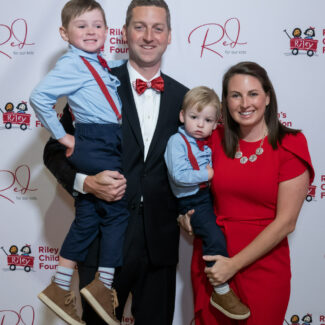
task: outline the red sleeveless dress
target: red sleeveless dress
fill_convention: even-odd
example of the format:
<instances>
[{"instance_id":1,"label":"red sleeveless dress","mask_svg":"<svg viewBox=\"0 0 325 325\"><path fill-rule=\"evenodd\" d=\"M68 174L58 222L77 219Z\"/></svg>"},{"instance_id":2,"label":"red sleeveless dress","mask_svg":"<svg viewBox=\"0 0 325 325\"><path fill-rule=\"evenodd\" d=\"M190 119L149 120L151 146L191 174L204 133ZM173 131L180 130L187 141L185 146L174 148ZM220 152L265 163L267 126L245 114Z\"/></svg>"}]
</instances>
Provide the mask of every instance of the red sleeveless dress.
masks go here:
<instances>
[{"instance_id":1,"label":"red sleeveless dress","mask_svg":"<svg viewBox=\"0 0 325 325\"><path fill-rule=\"evenodd\" d=\"M286 135L276 151L271 146L265 138L263 145L264 153L253 163L241 164L238 159L230 159L224 153L221 143L223 128L218 128L212 135L212 148L214 176L211 186L214 199L215 212L217 216L217 222L225 234L229 256L233 256L245 247L275 218L278 187L279 182L291 179L301 174L308 168L310 173L310 182L312 182L314 175L306 140L302 132L295 135ZM204 272L205 263L202 259L202 246L199 239L194 239L194 248L192 260L192 280L195 304L195 325L282 325L290 296L290 281L291 277L289 249L288 242L286 238L267 254L235 275L229 284L240 298L251 310L251 316L245 321L234 321L224 316L209 304L212 287L209 283ZM260 141L251 143L251 142L240 141L240 148L244 155L248 157L259 147Z\"/></svg>"}]
</instances>

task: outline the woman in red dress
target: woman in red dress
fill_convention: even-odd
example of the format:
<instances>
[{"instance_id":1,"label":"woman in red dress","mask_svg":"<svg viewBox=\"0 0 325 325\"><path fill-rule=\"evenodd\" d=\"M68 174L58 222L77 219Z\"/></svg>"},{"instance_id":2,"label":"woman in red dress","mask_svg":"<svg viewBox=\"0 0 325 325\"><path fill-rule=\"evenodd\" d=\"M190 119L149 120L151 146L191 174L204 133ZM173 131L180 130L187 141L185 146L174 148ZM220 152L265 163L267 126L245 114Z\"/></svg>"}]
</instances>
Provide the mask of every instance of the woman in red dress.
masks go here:
<instances>
[{"instance_id":1,"label":"woman in red dress","mask_svg":"<svg viewBox=\"0 0 325 325\"><path fill-rule=\"evenodd\" d=\"M254 62L242 62L230 68L223 78L223 107L224 127L218 127L211 137L212 147L214 175L211 186L218 225L222 228L226 238L229 258L218 256L202 256L201 243L199 239L194 239L194 250L192 260L192 279L195 301L195 325L282 325L289 300L291 275L289 250L287 235L294 230L298 216L314 174L305 137L300 131L287 128L279 122L277 114L277 104L274 90L265 70ZM209 304L212 288L211 284L216 285L229 280L232 288L240 298L251 310L251 317L242 321L237 321L227 318ZM180 223L186 230L191 231L188 214L180 217ZM205 261L215 261L214 266L209 268L205 266Z\"/></svg>"}]
</instances>

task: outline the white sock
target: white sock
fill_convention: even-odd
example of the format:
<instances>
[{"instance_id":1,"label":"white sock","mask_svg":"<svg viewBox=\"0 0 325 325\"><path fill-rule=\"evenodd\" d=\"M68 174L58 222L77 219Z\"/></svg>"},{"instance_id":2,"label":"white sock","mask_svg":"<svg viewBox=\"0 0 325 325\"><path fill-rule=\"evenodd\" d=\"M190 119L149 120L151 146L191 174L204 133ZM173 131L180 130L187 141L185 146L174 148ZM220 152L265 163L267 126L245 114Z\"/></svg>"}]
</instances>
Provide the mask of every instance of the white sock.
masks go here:
<instances>
[{"instance_id":1,"label":"white sock","mask_svg":"<svg viewBox=\"0 0 325 325\"><path fill-rule=\"evenodd\" d=\"M115 269L116 268L104 267L99 267L98 270L99 274L100 272L99 279L99 280L103 282L106 288L111 289L112 289L112 285L114 277Z\"/></svg>"},{"instance_id":2,"label":"white sock","mask_svg":"<svg viewBox=\"0 0 325 325\"><path fill-rule=\"evenodd\" d=\"M214 286L214 290L216 293L221 295L224 294L228 293L230 290L229 284L226 282L222 284L217 286Z\"/></svg>"},{"instance_id":3,"label":"white sock","mask_svg":"<svg viewBox=\"0 0 325 325\"><path fill-rule=\"evenodd\" d=\"M75 269L67 268L62 266L58 266L57 269L54 279L54 282L62 289L69 291L70 289L72 277L74 270Z\"/></svg>"}]
</instances>

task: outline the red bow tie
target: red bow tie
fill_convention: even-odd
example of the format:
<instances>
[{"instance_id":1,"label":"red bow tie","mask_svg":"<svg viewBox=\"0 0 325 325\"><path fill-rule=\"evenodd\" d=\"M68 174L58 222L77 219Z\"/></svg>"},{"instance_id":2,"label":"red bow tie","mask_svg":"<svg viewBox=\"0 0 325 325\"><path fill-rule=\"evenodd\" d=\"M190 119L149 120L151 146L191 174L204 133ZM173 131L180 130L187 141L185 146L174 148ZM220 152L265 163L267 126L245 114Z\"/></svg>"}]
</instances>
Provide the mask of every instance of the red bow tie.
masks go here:
<instances>
[{"instance_id":1,"label":"red bow tie","mask_svg":"<svg viewBox=\"0 0 325 325\"><path fill-rule=\"evenodd\" d=\"M103 68L109 70L107 71L111 71L111 70L108 65L105 59L99 55L97 55L97 57L99 61L99 62Z\"/></svg>"},{"instance_id":2,"label":"red bow tie","mask_svg":"<svg viewBox=\"0 0 325 325\"><path fill-rule=\"evenodd\" d=\"M135 87L135 89L139 95L143 94L146 89L151 88L161 92L162 91L164 91L164 81L162 77L160 76L148 82L146 82L140 79L136 79L134 87Z\"/></svg>"},{"instance_id":3,"label":"red bow tie","mask_svg":"<svg viewBox=\"0 0 325 325\"><path fill-rule=\"evenodd\" d=\"M196 142L198 146L201 151L204 151L204 147L205 145L209 146L209 141L207 140L200 140L196 139Z\"/></svg>"}]
</instances>

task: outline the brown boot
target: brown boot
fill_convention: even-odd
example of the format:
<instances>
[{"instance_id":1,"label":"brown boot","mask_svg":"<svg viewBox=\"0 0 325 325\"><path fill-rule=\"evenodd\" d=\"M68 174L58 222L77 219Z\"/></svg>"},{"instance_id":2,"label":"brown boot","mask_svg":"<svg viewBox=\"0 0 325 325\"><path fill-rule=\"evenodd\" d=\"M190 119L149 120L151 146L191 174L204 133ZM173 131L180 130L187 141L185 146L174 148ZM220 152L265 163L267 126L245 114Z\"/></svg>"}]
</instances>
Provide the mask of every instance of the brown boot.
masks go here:
<instances>
[{"instance_id":1,"label":"brown boot","mask_svg":"<svg viewBox=\"0 0 325 325\"><path fill-rule=\"evenodd\" d=\"M74 325L83 325L85 324L77 314L76 310L76 306L75 304L76 300L75 296L73 292L62 289L52 280L52 283L43 291L38 295L38 298L54 312L62 319L69 324Z\"/></svg>"},{"instance_id":2,"label":"brown boot","mask_svg":"<svg viewBox=\"0 0 325 325\"><path fill-rule=\"evenodd\" d=\"M117 295L115 290L106 288L102 281L99 280L99 273L97 272L94 280L90 284L83 288L80 292L97 313L107 324L112 325L121 325L115 314L115 309L118 305Z\"/></svg>"},{"instance_id":3,"label":"brown boot","mask_svg":"<svg viewBox=\"0 0 325 325\"><path fill-rule=\"evenodd\" d=\"M210 302L212 306L216 308L225 315L230 318L238 320L242 320L247 318L250 316L250 312L249 308L240 301L240 300L233 291L231 288L228 293L224 294L217 294L214 290L211 296Z\"/></svg>"}]
</instances>

